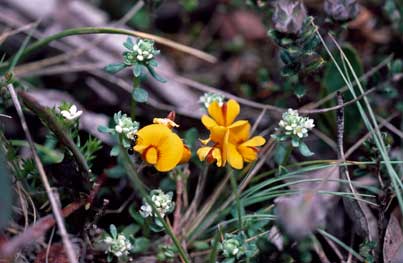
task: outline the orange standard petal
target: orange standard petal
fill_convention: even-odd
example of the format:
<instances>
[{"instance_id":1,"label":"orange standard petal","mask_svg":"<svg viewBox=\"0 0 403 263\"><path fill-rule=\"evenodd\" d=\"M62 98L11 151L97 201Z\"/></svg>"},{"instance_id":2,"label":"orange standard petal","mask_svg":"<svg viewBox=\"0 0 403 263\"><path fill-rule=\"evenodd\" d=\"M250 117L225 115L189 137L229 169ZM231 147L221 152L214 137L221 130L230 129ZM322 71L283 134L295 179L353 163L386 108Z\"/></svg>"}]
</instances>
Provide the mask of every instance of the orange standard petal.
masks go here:
<instances>
[{"instance_id":1,"label":"orange standard petal","mask_svg":"<svg viewBox=\"0 0 403 263\"><path fill-rule=\"evenodd\" d=\"M148 163L154 165L158 171L165 172L173 169L182 159L184 148L182 140L166 126L162 124L151 124L140 129L137 133L138 138L137 143L133 148L133 149L141 154L143 159Z\"/></svg>"},{"instance_id":2,"label":"orange standard petal","mask_svg":"<svg viewBox=\"0 0 403 263\"><path fill-rule=\"evenodd\" d=\"M209 114L216 123L221 126L227 127L231 125L239 114L240 110L240 108L239 104L235 100L231 99L229 101L225 103L224 103L221 107L217 101L211 103L208 108L208 112ZM202 121L205 126L209 129L211 129L207 126L210 126L214 124L214 123L209 120L205 119L204 122L202 117Z\"/></svg>"},{"instance_id":3,"label":"orange standard petal","mask_svg":"<svg viewBox=\"0 0 403 263\"><path fill-rule=\"evenodd\" d=\"M184 144L183 146L184 146L182 157L179 163L180 164L186 163L190 160L191 156L191 152L188 146Z\"/></svg>"}]
</instances>

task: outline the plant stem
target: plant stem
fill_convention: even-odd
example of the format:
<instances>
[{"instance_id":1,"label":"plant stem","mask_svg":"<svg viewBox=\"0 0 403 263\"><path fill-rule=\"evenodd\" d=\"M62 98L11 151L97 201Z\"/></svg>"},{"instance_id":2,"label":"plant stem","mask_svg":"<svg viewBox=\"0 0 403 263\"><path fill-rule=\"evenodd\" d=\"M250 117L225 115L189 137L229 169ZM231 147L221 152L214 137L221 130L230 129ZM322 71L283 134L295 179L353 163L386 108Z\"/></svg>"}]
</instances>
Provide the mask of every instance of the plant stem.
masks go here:
<instances>
[{"instance_id":1,"label":"plant stem","mask_svg":"<svg viewBox=\"0 0 403 263\"><path fill-rule=\"evenodd\" d=\"M282 166L286 166L288 162L288 160L292 151L293 146L290 144L288 144L286 150L286 154L285 154L283 159L281 163Z\"/></svg>"},{"instance_id":2,"label":"plant stem","mask_svg":"<svg viewBox=\"0 0 403 263\"><path fill-rule=\"evenodd\" d=\"M136 104L137 104L135 99L133 95L134 93L134 89L139 88L140 86L140 78L138 77L134 77L133 80L133 87L132 91L130 111L130 115L133 121L134 119L135 121L136 111Z\"/></svg>"},{"instance_id":3,"label":"plant stem","mask_svg":"<svg viewBox=\"0 0 403 263\"><path fill-rule=\"evenodd\" d=\"M145 188L143 183L138 176L135 168L134 170L133 164L121 143L120 142L121 153L124 159L124 166L133 184L134 188L138 190L142 198L144 198L146 202L150 205L153 211L153 214L155 214L162 224L166 232L171 238L174 244L178 250L179 255L183 261L183 262L187 263L191 262L184 249L175 235L172 229L168 224L161 216L147 192Z\"/></svg>"},{"instance_id":4,"label":"plant stem","mask_svg":"<svg viewBox=\"0 0 403 263\"><path fill-rule=\"evenodd\" d=\"M158 43L162 44L189 54L211 63L216 63L216 58L206 53L196 49L180 44L179 44L174 41L165 38L142 32L138 31L128 30L115 28L101 27L81 27L77 28L71 28L39 40L35 42L29 46L21 53L21 59L34 51L43 47L49 44L50 42L61 39L65 37L77 35L100 34L117 34L138 37L145 38L153 40Z\"/></svg>"},{"instance_id":5,"label":"plant stem","mask_svg":"<svg viewBox=\"0 0 403 263\"><path fill-rule=\"evenodd\" d=\"M231 185L233 189L233 193L235 196L237 209L238 221L239 226L240 230L243 230L243 226L242 217L241 210L242 212L240 198L238 189L236 176L234 174L231 168L229 172L230 173L231 173L230 177Z\"/></svg>"}]
</instances>

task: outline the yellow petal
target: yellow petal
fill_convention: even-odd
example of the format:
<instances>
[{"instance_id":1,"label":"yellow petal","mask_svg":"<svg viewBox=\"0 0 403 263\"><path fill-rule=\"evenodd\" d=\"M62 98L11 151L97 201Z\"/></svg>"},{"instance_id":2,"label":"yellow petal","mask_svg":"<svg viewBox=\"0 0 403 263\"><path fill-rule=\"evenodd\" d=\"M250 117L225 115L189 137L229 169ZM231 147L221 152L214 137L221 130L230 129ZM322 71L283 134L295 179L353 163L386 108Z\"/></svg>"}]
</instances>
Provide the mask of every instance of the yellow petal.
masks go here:
<instances>
[{"instance_id":1,"label":"yellow petal","mask_svg":"<svg viewBox=\"0 0 403 263\"><path fill-rule=\"evenodd\" d=\"M229 135L230 133L228 129L227 129L225 133L224 137L220 144L222 151L223 167L226 163L228 158L228 154L229 148L228 150L229 142Z\"/></svg>"},{"instance_id":2,"label":"yellow petal","mask_svg":"<svg viewBox=\"0 0 403 263\"><path fill-rule=\"evenodd\" d=\"M210 129L210 128L218 125L216 121L208 116L207 115L203 115L201 119L202 122L204 126L208 129Z\"/></svg>"},{"instance_id":3,"label":"yellow petal","mask_svg":"<svg viewBox=\"0 0 403 263\"><path fill-rule=\"evenodd\" d=\"M210 139L210 137L206 139L199 139L199 140L203 145L207 145L209 143Z\"/></svg>"},{"instance_id":4,"label":"yellow petal","mask_svg":"<svg viewBox=\"0 0 403 263\"><path fill-rule=\"evenodd\" d=\"M197 154L199 158L200 161L204 161L206 158L208 154L212 148L213 147L202 147L197 150Z\"/></svg>"},{"instance_id":5,"label":"yellow petal","mask_svg":"<svg viewBox=\"0 0 403 263\"><path fill-rule=\"evenodd\" d=\"M244 120L239 120L241 121L237 121L230 126L230 134L229 141L235 144L239 144L245 141L249 138L251 125L250 125L248 121Z\"/></svg>"},{"instance_id":6,"label":"yellow petal","mask_svg":"<svg viewBox=\"0 0 403 263\"><path fill-rule=\"evenodd\" d=\"M219 167L221 167L225 165L225 163L223 163L223 161L220 149L216 147L215 147L212 152L212 156L216 161L216 165Z\"/></svg>"},{"instance_id":7,"label":"yellow petal","mask_svg":"<svg viewBox=\"0 0 403 263\"><path fill-rule=\"evenodd\" d=\"M156 148L154 147L150 147L146 149L143 154L143 159L148 163L153 165L157 163L158 156L158 152Z\"/></svg>"},{"instance_id":8,"label":"yellow petal","mask_svg":"<svg viewBox=\"0 0 403 263\"><path fill-rule=\"evenodd\" d=\"M179 164L187 163L189 160L191 156L191 152L188 146L184 145L183 153L180 161Z\"/></svg>"},{"instance_id":9,"label":"yellow petal","mask_svg":"<svg viewBox=\"0 0 403 263\"><path fill-rule=\"evenodd\" d=\"M152 124L144 127L140 129L137 133L138 138L137 141L136 145L133 149L138 152L142 154L144 150L145 150L150 146L157 146L161 141L165 141L167 137L169 137L172 132L170 129L165 126L161 124Z\"/></svg>"},{"instance_id":10,"label":"yellow petal","mask_svg":"<svg viewBox=\"0 0 403 263\"><path fill-rule=\"evenodd\" d=\"M222 144L222 142L228 130L229 129L222 126L215 126L211 128L210 132L211 132L210 136L210 140L216 143Z\"/></svg>"},{"instance_id":11,"label":"yellow petal","mask_svg":"<svg viewBox=\"0 0 403 263\"><path fill-rule=\"evenodd\" d=\"M243 167L243 159L241 154L239 153L234 144L228 144L228 156L227 156L229 164L234 168L237 169L242 169Z\"/></svg>"},{"instance_id":12,"label":"yellow petal","mask_svg":"<svg viewBox=\"0 0 403 263\"><path fill-rule=\"evenodd\" d=\"M218 125L225 126L225 116L224 116L222 108L221 108L216 100L209 105L208 110L209 115L216 121Z\"/></svg>"},{"instance_id":13,"label":"yellow petal","mask_svg":"<svg viewBox=\"0 0 403 263\"><path fill-rule=\"evenodd\" d=\"M224 105L224 110L223 110L225 118L225 126L228 126L232 124L237 116L239 115L240 109L240 105L235 100L231 99L225 104Z\"/></svg>"},{"instance_id":14,"label":"yellow petal","mask_svg":"<svg viewBox=\"0 0 403 263\"><path fill-rule=\"evenodd\" d=\"M154 118L153 121L154 124L160 124L164 125L170 129L171 129L175 127L179 127L179 125L175 123L175 122L170 119L166 118Z\"/></svg>"},{"instance_id":15,"label":"yellow petal","mask_svg":"<svg viewBox=\"0 0 403 263\"><path fill-rule=\"evenodd\" d=\"M242 146L242 145L238 147L238 150L242 156L245 162L252 162L256 160L258 156L258 150L254 147L250 147Z\"/></svg>"},{"instance_id":16,"label":"yellow petal","mask_svg":"<svg viewBox=\"0 0 403 263\"><path fill-rule=\"evenodd\" d=\"M265 138L261 136L254 136L254 137L242 143L242 146L246 146L251 147L261 146L265 144L266 142Z\"/></svg>"},{"instance_id":17,"label":"yellow petal","mask_svg":"<svg viewBox=\"0 0 403 263\"><path fill-rule=\"evenodd\" d=\"M156 165L155 163L155 167L158 171L165 172L171 170L179 163L182 158L184 149L183 143L179 136L172 132L164 139L166 140L161 140L157 146L158 152L158 159Z\"/></svg>"}]
</instances>

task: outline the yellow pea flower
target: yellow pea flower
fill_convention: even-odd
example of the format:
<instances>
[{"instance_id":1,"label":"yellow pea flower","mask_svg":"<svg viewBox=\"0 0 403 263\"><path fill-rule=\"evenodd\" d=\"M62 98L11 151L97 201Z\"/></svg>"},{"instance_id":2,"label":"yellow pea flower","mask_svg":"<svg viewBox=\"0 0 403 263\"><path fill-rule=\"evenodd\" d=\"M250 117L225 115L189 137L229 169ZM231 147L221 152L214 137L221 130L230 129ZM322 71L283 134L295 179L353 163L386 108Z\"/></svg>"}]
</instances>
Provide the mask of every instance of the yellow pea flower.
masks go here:
<instances>
[{"instance_id":1,"label":"yellow pea flower","mask_svg":"<svg viewBox=\"0 0 403 263\"><path fill-rule=\"evenodd\" d=\"M133 148L133 150L141 154L143 160L152 165L159 171L164 172L170 171L177 165L188 161L190 157L189 151L182 141L181 138L165 125L161 124L151 124L140 129L137 133L137 140L136 144Z\"/></svg>"},{"instance_id":2,"label":"yellow pea flower","mask_svg":"<svg viewBox=\"0 0 403 263\"><path fill-rule=\"evenodd\" d=\"M248 121L244 120L235 121L240 111L240 105L234 100L230 100L221 106L216 102L211 103L208 108L208 112L210 116L206 115L202 116L202 123L210 132L209 138L205 140L201 140L202 144L207 145L210 141L214 142L213 146L205 146L200 148L197 152L198 157L202 161L206 160L211 163L215 161L218 167L223 167L228 162L234 169L242 169L245 162L251 162L257 159L257 155L258 151L257 146L261 146L266 142L264 138L259 135L249 139L250 135L250 125Z\"/></svg>"},{"instance_id":3,"label":"yellow pea flower","mask_svg":"<svg viewBox=\"0 0 403 263\"><path fill-rule=\"evenodd\" d=\"M255 161L257 159L259 151L257 147L264 145L266 141L264 137L260 136L255 136L250 139L250 129L251 127L249 123L244 124L246 125L238 126L231 130L231 136L229 136L229 140L227 148L227 155L228 161L231 166L236 169L242 169L245 161L247 163Z\"/></svg>"}]
</instances>

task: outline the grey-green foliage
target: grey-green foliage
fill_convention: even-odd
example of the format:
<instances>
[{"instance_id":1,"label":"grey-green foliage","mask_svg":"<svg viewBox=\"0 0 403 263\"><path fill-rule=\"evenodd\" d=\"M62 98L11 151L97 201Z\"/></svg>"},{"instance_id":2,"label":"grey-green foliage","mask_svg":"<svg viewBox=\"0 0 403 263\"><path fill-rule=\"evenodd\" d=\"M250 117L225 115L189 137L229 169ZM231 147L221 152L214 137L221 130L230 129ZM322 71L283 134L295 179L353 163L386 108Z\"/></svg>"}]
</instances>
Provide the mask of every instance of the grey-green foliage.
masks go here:
<instances>
[{"instance_id":1,"label":"grey-green foliage","mask_svg":"<svg viewBox=\"0 0 403 263\"><path fill-rule=\"evenodd\" d=\"M275 29L269 30L268 35L280 48L280 58L284 65L282 69L282 76L291 76L300 73L308 73L316 70L320 68L324 62L323 58L316 52L319 43L319 39L316 35L317 27L313 22L313 17L309 16L304 21L299 31L295 32L285 33Z\"/></svg>"},{"instance_id":2,"label":"grey-green foliage","mask_svg":"<svg viewBox=\"0 0 403 263\"><path fill-rule=\"evenodd\" d=\"M359 12L359 8L358 1L356 0L326 0L324 3L324 9L327 15L328 15L333 19L339 21L347 21L353 19L357 16Z\"/></svg>"}]
</instances>

